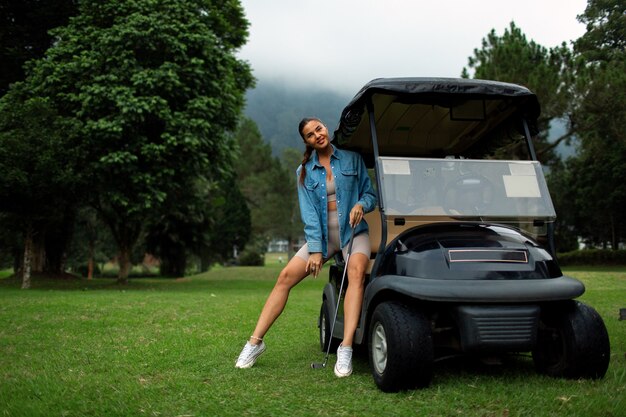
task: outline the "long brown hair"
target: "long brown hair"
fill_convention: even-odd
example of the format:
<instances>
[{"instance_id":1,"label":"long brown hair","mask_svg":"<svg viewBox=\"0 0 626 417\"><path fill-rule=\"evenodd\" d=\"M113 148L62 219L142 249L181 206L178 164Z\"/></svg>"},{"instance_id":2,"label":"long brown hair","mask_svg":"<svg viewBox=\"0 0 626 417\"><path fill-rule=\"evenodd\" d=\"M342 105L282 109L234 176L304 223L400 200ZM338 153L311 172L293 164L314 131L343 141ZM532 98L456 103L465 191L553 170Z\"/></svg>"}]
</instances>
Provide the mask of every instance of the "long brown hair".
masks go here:
<instances>
[{"instance_id":1,"label":"long brown hair","mask_svg":"<svg viewBox=\"0 0 626 417\"><path fill-rule=\"evenodd\" d=\"M299 179L299 183L302 185L304 184L304 180L306 176L306 170L305 165L309 160L311 156L314 149L307 144L303 134L303 130L306 124L312 121L316 121L324 124L319 118L311 117L306 117L308 118L303 118L300 122L298 126L298 130L300 135L305 143L306 148L303 157Z\"/></svg>"}]
</instances>

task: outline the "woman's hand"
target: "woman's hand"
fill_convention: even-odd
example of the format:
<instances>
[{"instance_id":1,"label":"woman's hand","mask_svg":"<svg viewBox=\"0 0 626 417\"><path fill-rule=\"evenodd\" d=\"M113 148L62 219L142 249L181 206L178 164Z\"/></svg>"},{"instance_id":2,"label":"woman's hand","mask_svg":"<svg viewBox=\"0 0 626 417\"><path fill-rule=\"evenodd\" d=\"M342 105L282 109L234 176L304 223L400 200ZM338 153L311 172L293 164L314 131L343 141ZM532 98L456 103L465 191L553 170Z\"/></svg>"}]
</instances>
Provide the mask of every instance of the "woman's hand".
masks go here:
<instances>
[{"instance_id":1,"label":"woman's hand","mask_svg":"<svg viewBox=\"0 0 626 417\"><path fill-rule=\"evenodd\" d=\"M364 214L363 206L359 203L355 204L350 213L350 226L354 228L354 227L360 223L363 218Z\"/></svg>"},{"instance_id":2,"label":"woman's hand","mask_svg":"<svg viewBox=\"0 0 626 417\"><path fill-rule=\"evenodd\" d=\"M321 270L323 263L323 258L322 253L311 253L308 260L306 267L306 271L316 277L318 276Z\"/></svg>"}]
</instances>

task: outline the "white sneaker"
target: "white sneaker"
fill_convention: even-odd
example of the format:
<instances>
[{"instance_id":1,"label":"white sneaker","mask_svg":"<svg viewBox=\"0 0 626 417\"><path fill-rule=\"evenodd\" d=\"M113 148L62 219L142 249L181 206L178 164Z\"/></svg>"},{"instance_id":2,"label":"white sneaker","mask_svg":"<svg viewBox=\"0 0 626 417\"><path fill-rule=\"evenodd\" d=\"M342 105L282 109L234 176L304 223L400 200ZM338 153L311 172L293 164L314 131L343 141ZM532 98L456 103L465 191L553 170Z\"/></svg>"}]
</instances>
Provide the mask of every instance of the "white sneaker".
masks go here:
<instances>
[{"instance_id":1,"label":"white sneaker","mask_svg":"<svg viewBox=\"0 0 626 417\"><path fill-rule=\"evenodd\" d=\"M352 374L352 355L353 351L351 347L344 347L340 345L337 350L337 360L336 364L334 368L334 372L337 377L346 377Z\"/></svg>"},{"instance_id":2,"label":"white sneaker","mask_svg":"<svg viewBox=\"0 0 626 417\"><path fill-rule=\"evenodd\" d=\"M236 368L248 368L252 367L255 363L258 357L265 351L266 347L264 342L262 341L259 345L254 345L249 342L247 342L240 354L237 361L235 365Z\"/></svg>"}]
</instances>

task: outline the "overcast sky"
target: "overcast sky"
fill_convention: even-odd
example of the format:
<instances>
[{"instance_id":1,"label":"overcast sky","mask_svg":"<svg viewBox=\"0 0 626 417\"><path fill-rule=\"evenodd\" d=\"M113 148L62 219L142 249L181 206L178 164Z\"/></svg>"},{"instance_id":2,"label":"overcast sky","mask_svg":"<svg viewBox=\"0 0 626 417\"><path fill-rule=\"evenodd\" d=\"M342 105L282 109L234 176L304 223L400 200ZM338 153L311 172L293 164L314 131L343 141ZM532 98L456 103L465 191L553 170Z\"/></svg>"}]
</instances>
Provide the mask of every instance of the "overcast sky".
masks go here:
<instances>
[{"instance_id":1,"label":"overcast sky","mask_svg":"<svg viewBox=\"0 0 626 417\"><path fill-rule=\"evenodd\" d=\"M528 38L547 48L577 39L585 32L585 26L577 21L576 16L583 14L587 0L377 0L241 0L251 27L248 44L241 49L239 56L251 63L256 77L262 80L277 79L291 85L312 85L352 94L371 79L379 77L410 76L429 76L458 77L474 49L480 47L482 39L494 28L500 36L513 20Z\"/></svg>"}]
</instances>

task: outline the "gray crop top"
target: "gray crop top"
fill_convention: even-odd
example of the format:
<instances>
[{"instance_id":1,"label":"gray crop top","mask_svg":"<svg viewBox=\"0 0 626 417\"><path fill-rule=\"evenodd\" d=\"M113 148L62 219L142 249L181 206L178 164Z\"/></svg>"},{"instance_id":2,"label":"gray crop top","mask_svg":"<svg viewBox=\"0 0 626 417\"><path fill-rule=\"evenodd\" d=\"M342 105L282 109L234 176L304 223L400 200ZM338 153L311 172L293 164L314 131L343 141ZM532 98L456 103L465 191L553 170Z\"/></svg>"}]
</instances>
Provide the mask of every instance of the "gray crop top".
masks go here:
<instances>
[{"instance_id":1,"label":"gray crop top","mask_svg":"<svg viewBox=\"0 0 626 417\"><path fill-rule=\"evenodd\" d=\"M327 201L329 202L336 201L336 189L334 179L335 178L331 176L331 178L326 180L327 196Z\"/></svg>"}]
</instances>

